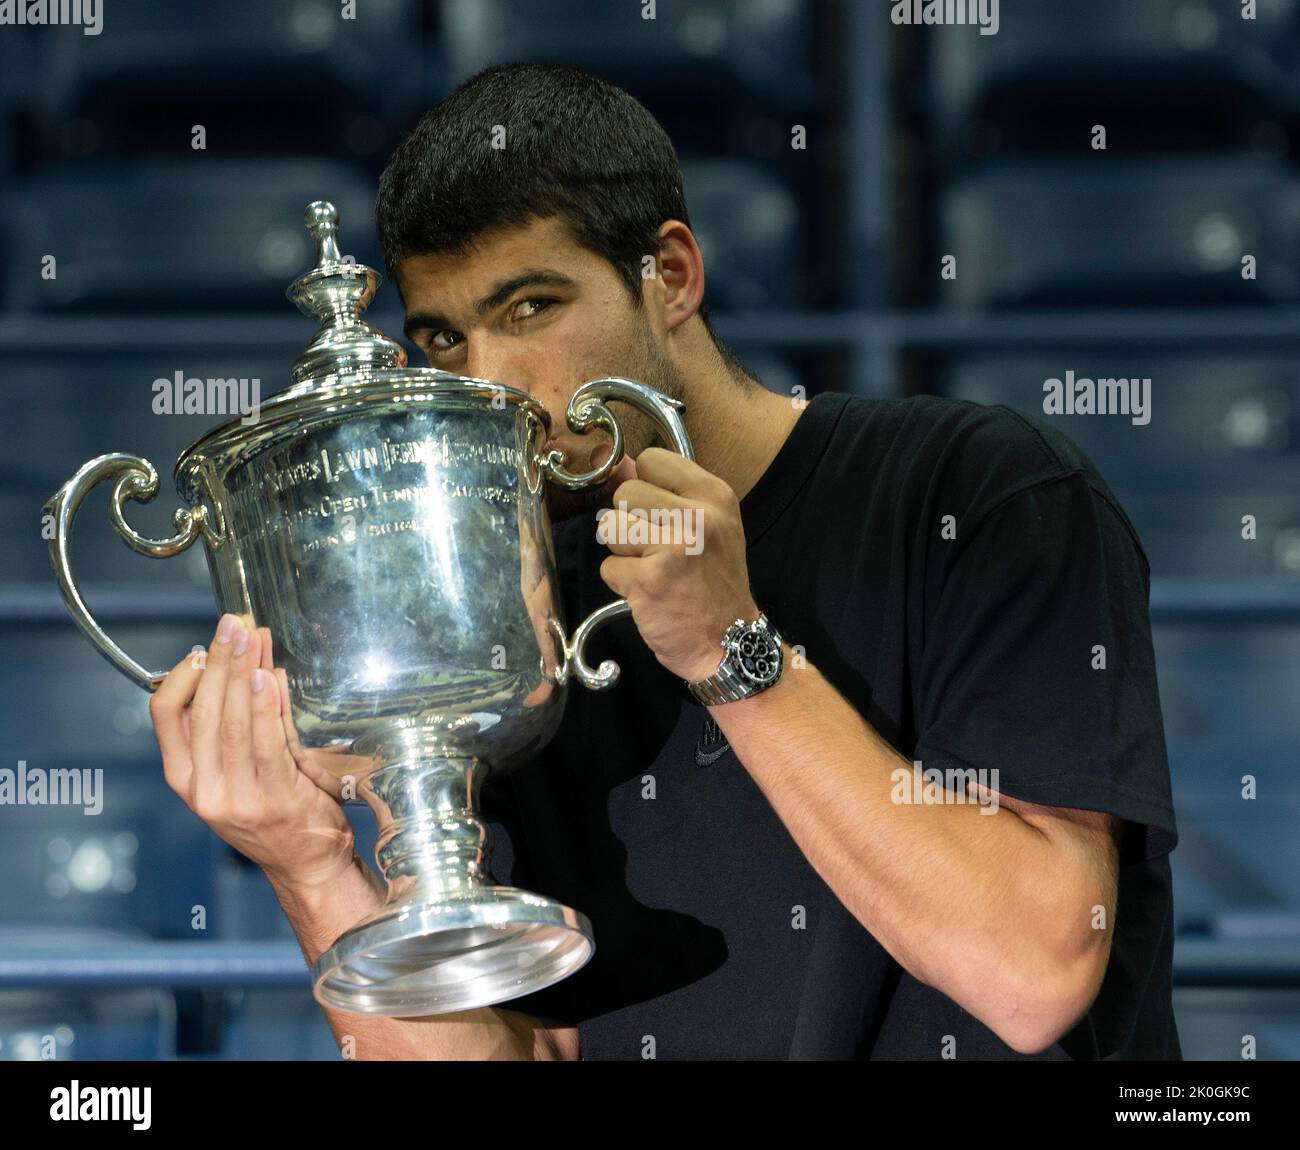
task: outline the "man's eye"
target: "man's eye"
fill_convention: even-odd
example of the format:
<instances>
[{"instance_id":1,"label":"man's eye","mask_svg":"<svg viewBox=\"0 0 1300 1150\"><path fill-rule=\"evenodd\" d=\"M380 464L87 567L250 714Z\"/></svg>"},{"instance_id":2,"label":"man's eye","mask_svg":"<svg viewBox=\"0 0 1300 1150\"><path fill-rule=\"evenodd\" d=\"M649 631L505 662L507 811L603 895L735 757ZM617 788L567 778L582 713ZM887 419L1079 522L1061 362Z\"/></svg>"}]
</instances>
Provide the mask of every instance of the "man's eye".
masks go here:
<instances>
[{"instance_id":1,"label":"man's eye","mask_svg":"<svg viewBox=\"0 0 1300 1150\"><path fill-rule=\"evenodd\" d=\"M440 352L448 350L457 345L453 342L446 342L446 340L460 338L458 333L445 328L434 334L429 343L429 351Z\"/></svg>"},{"instance_id":2,"label":"man's eye","mask_svg":"<svg viewBox=\"0 0 1300 1150\"><path fill-rule=\"evenodd\" d=\"M530 297L516 303L512 309L512 318L521 319L531 318L543 312L557 301L548 297ZM515 314L519 308L526 305L539 305L527 314Z\"/></svg>"}]
</instances>

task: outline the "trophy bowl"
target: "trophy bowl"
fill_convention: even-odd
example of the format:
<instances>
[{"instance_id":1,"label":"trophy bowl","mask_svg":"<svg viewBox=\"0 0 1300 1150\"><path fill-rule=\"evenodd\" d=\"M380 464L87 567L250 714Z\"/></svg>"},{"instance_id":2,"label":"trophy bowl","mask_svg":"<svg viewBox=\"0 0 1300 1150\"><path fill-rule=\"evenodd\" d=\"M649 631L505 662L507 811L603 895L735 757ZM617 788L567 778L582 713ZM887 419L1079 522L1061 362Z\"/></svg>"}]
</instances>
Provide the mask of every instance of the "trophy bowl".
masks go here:
<instances>
[{"instance_id":1,"label":"trophy bowl","mask_svg":"<svg viewBox=\"0 0 1300 1150\"><path fill-rule=\"evenodd\" d=\"M491 881L490 832L475 812L483 780L534 758L558 729L569 678L598 691L616 684L616 664L588 665L584 645L596 627L629 611L623 599L601 607L569 634L562 613L545 491L548 482L574 490L603 483L623 457L623 435L607 401L627 402L648 414L674 449L693 458L678 402L632 380L613 377L586 382L573 395L565 416L574 432L603 427L612 439L609 459L584 475L568 472L562 452L546 451L551 415L526 392L492 381L407 366L403 349L359 318L378 288L378 274L339 255L335 208L322 200L307 206L306 223L317 244L317 262L286 293L321 329L294 367L294 385L264 403L255 422L233 418L183 451L173 473L184 506L175 512L176 534L166 539L143 538L126 523L124 503L155 498L160 477L140 456L116 452L87 461L44 506L55 522L50 556L61 593L76 623L110 662L144 689L155 690L166 676L146 670L113 643L87 610L73 575L69 548L77 509L93 486L111 480L109 516L133 551L161 559L203 540L219 612L243 615L271 631L278 666L285 668L299 752L340 780L343 797L365 800L379 821L376 861L388 887L384 906L338 938L310 969L314 995L324 1005L360 1013L413 1017L489 1006L545 988L580 969L595 952L591 925L581 912L544 896Z\"/></svg>"}]
</instances>

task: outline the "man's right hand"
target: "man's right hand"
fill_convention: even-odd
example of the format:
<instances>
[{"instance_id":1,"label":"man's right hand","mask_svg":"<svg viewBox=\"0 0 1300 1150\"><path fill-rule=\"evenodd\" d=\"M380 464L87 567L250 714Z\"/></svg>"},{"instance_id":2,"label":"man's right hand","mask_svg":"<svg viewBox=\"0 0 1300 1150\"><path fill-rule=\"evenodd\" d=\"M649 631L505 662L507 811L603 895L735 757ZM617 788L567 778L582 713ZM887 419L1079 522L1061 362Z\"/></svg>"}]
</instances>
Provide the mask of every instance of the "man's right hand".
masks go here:
<instances>
[{"instance_id":1,"label":"man's right hand","mask_svg":"<svg viewBox=\"0 0 1300 1150\"><path fill-rule=\"evenodd\" d=\"M217 835L264 869L310 963L341 934L383 905L383 889L373 871L356 860L353 833L339 803L340 779L304 754L293 725L286 674L273 666L270 631L249 629L238 616L225 615L206 657L188 656L172 669L149 702L168 784ZM578 1059L577 1028L514 1011L485 1007L416 1019L358 1015L327 1007L324 1012L338 1042L350 1039L348 1056L363 1059Z\"/></svg>"},{"instance_id":2,"label":"man's right hand","mask_svg":"<svg viewBox=\"0 0 1300 1150\"><path fill-rule=\"evenodd\" d=\"M354 864L354 834L336 796L337 781L303 755L292 719L285 671L274 667L269 629L250 629L238 615L223 615L206 657L196 652L174 666L150 700L150 710L168 784L219 837L259 866L273 883L291 888L316 887L332 883Z\"/></svg>"}]
</instances>

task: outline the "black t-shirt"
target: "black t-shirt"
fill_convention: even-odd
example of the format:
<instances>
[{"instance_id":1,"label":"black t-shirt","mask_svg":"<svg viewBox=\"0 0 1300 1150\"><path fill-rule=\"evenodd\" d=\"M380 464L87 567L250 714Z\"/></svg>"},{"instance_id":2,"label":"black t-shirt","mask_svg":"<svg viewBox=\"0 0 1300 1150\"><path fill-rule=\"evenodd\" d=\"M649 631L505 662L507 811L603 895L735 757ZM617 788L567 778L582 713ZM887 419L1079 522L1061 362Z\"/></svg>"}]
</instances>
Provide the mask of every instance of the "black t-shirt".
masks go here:
<instances>
[{"instance_id":1,"label":"black t-shirt","mask_svg":"<svg viewBox=\"0 0 1300 1150\"><path fill-rule=\"evenodd\" d=\"M1177 839L1148 617L1149 567L1131 524L1091 462L1061 432L1007 409L933 397L875 399L823 392L809 402L772 464L741 503L753 597L774 624L902 756L927 768L997 768L1000 792L1033 803L1110 812L1126 820L1111 958L1101 991L1085 1018L1039 1059L1178 1059L1181 1055L1170 1001L1173 918L1169 853ZM561 730L539 759L483 788L483 816L495 825L495 877L561 900L591 918L597 950L583 970L554 986L501 1005L578 1025L584 1059L640 1059L651 1047L657 1059L939 1059L952 1035L957 1059L1022 1058L972 1015L901 968L820 879L704 708L693 702L624 618L597 633L588 660L616 659L623 671L618 686L599 694L571 684ZM554 526L568 626L615 597L602 581L593 515Z\"/></svg>"}]
</instances>

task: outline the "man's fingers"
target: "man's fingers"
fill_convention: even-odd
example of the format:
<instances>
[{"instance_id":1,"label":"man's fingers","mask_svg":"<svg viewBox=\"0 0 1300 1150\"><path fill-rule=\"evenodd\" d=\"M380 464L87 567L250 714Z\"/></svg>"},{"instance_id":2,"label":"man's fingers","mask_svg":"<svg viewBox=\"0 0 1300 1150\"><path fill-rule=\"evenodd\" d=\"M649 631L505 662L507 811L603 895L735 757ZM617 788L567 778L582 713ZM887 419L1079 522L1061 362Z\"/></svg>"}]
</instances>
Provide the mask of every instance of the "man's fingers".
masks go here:
<instances>
[{"instance_id":1,"label":"man's fingers","mask_svg":"<svg viewBox=\"0 0 1300 1150\"><path fill-rule=\"evenodd\" d=\"M641 478L635 478L620 485L613 494L612 509L649 514L651 510L659 509L670 510L695 508L698 504L669 490L648 482Z\"/></svg>"},{"instance_id":2,"label":"man's fingers","mask_svg":"<svg viewBox=\"0 0 1300 1150\"><path fill-rule=\"evenodd\" d=\"M251 673L259 665L261 637L255 629L241 628L232 641L227 673L225 702L219 729L219 741L221 757L221 772L224 778L222 790L229 795L246 795L254 793L257 783L252 736Z\"/></svg>"},{"instance_id":3,"label":"man's fingers","mask_svg":"<svg viewBox=\"0 0 1300 1150\"><path fill-rule=\"evenodd\" d=\"M648 512L641 508L605 508L599 513L597 539L613 554L623 556L640 556L664 549L689 548L697 542L704 529L705 508L685 506L677 513Z\"/></svg>"},{"instance_id":4,"label":"man's fingers","mask_svg":"<svg viewBox=\"0 0 1300 1150\"><path fill-rule=\"evenodd\" d=\"M264 793L273 794L291 788L297 767L289 752L283 721L279 679L272 670L260 666L252 670L250 677L250 691L253 759L258 784Z\"/></svg>"},{"instance_id":5,"label":"man's fingers","mask_svg":"<svg viewBox=\"0 0 1300 1150\"><path fill-rule=\"evenodd\" d=\"M262 640L260 668L266 678L253 674L250 685L253 689L254 758L259 779L274 785L292 781L283 769L286 763L293 765L288 733L292 728L291 720L285 722L289 712L287 696L287 680L275 666L272 635L268 626L258 630Z\"/></svg>"},{"instance_id":6,"label":"man's fingers","mask_svg":"<svg viewBox=\"0 0 1300 1150\"><path fill-rule=\"evenodd\" d=\"M319 788L327 793L340 803L344 802L343 793L344 782L338 770L331 770L314 759L307 753L296 759L297 769ZM331 756L329 751L320 753L327 757L353 759L359 757L347 755L343 756L335 755Z\"/></svg>"},{"instance_id":7,"label":"man's fingers","mask_svg":"<svg viewBox=\"0 0 1300 1150\"><path fill-rule=\"evenodd\" d=\"M696 462L666 448L651 447L644 450L636 459L636 474L639 479L684 497L695 498L705 497L720 490L721 480Z\"/></svg>"},{"instance_id":8,"label":"man's fingers","mask_svg":"<svg viewBox=\"0 0 1300 1150\"><path fill-rule=\"evenodd\" d=\"M655 549L662 532L645 513L638 511L625 511L621 509L603 509L598 518L598 531L597 538L612 554L624 556L640 556Z\"/></svg>"},{"instance_id":9,"label":"man's fingers","mask_svg":"<svg viewBox=\"0 0 1300 1150\"><path fill-rule=\"evenodd\" d=\"M277 666L274 671L280 690L279 694L281 710L281 717L286 742L291 754L296 761L300 761L302 756L302 750L298 734L292 718L292 706L286 669Z\"/></svg>"},{"instance_id":10,"label":"man's fingers","mask_svg":"<svg viewBox=\"0 0 1300 1150\"><path fill-rule=\"evenodd\" d=\"M207 655L205 668L190 706L189 720L190 736L190 753L193 764L193 785L197 788L218 785L221 763L221 725L225 702L228 673L235 639L242 626L237 616L229 614L222 616Z\"/></svg>"},{"instance_id":11,"label":"man's fingers","mask_svg":"<svg viewBox=\"0 0 1300 1150\"><path fill-rule=\"evenodd\" d=\"M170 787L179 793L187 791L192 770L186 709L194 695L203 672L205 658L191 652L172 668L149 700L149 708L157 741L163 757L164 776Z\"/></svg>"},{"instance_id":12,"label":"man's fingers","mask_svg":"<svg viewBox=\"0 0 1300 1150\"><path fill-rule=\"evenodd\" d=\"M293 754L297 743L297 732L292 723L292 713L286 671L275 666L270 628L260 628L263 638L263 649L261 667L272 675L276 680L277 689L275 694L279 707L278 713L283 721L283 734L287 745Z\"/></svg>"}]
</instances>

